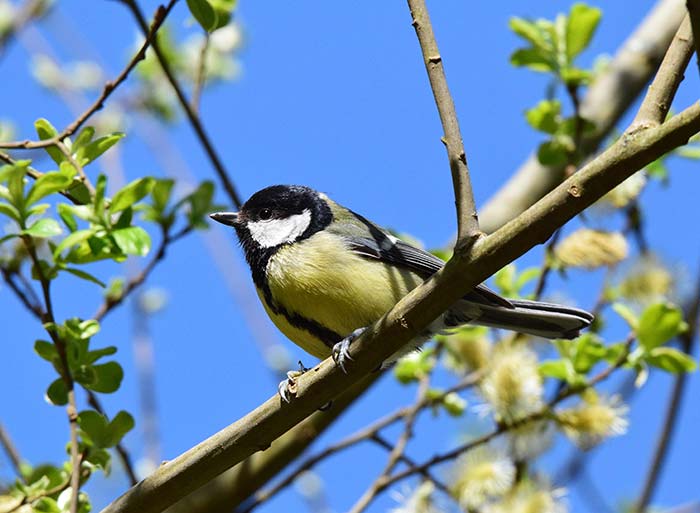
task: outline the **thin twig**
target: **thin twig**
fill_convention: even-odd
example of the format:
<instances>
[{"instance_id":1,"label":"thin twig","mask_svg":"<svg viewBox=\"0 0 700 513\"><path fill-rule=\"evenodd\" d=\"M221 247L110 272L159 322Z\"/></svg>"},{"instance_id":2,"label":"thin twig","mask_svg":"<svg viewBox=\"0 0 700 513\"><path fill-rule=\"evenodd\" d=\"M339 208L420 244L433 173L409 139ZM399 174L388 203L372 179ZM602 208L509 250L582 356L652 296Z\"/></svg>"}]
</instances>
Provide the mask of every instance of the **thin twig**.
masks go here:
<instances>
[{"instance_id":1,"label":"thin twig","mask_svg":"<svg viewBox=\"0 0 700 513\"><path fill-rule=\"evenodd\" d=\"M643 513L647 508L653 496L665 462L670 444L681 409L681 405L687 382L687 373L681 371L676 375L667 405L664 419L651 462L649 466L639 498L633 510L637 513ZM698 275L698 283L693 301L688 310L686 316L689 326L687 331L679 336L681 351L691 355L693 340L695 339L700 321L700 274Z\"/></svg>"},{"instance_id":2,"label":"thin twig","mask_svg":"<svg viewBox=\"0 0 700 513\"><path fill-rule=\"evenodd\" d=\"M80 182L88 189L91 198L95 193L95 188L87 176L81 164L76 160L71 152L63 141L60 140L56 142L56 146L63 154L69 163L71 164L78 174Z\"/></svg>"},{"instance_id":3,"label":"thin twig","mask_svg":"<svg viewBox=\"0 0 700 513\"><path fill-rule=\"evenodd\" d=\"M77 421L78 417L74 386L74 381L71 374L65 343L58 335L54 327L50 326L47 330L56 348L61 364L61 377L66 385L68 402L66 409L69 422L70 434L70 448L71 476L70 480L72 491L70 503L70 513L77 513L80 482L80 454L78 448L78 428ZM43 323L51 325L55 324L55 319L51 297L50 288L51 282L47 277L41 264L43 263L38 257L33 238L27 235L21 237L26 247L40 281L44 299ZM25 230L25 225L20 227Z\"/></svg>"},{"instance_id":4,"label":"thin twig","mask_svg":"<svg viewBox=\"0 0 700 513\"><path fill-rule=\"evenodd\" d=\"M146 35L145 41L138 51L120 74L114 80L106 82L100 95L95 102L59 133L55 136L44 140L36 141L26 140L22 141L0 142L0 148L17 149L26 149L45 148L51 146L56 146L66 138L74 134L89 118L103 107L105 102L109 97L128 77L137 64L145 58L146 50L154 43L157 32L177 0L170 0L166 6L160 6L156 9L150 29L146 26L144 31Z\"/></svg>"},{"instance_id":5,"label":"thin twig","mask_svg":"<svg viewBox=\"0 0 700 513\"><path fill-rule=\"evenodd\" d=\"M332 455L366 440L375 440L380 431L406 417L415 406L408 406L399 409L367 426L342 440L327 447L317 454L307 458L292 472L279 482L267 489L257 492L253 499L241 513L249 513L254 509L277 494L296 480L301 474ZM444 391L440 396L431 398L423 397L417 405L421 410L431 406L450 393L455 393L475 385L480 381L485 373L478 371L468 375L456 385Z\"/></svg>"},{"instance_id":6,"label":"thin twig","mask_svg":"<svg viewBox=\"0 0 700 513\"><path fill-rule=\"evenodd\" d=\"M693 43L692 30L689 16L685 16L672 41L639 109L635 118L628 130L636 130L642 127L657 126L664 121L670 109L672 100L684 76L684 72L693 53Z\"/></svg>"},{"instance_id":7,"label":"thin twig","mask_svg":"<svg viewBox=\"0 0 700 513\"><path fill-rule=\"evenodd\" d=\"M631 334L626 341L625 350L618 360L592 378L588 383L581 387L571 387L563 389L556 397L549 401L545 407L538 411L515 421L509 424L501 423L492 431L486 434L445 453L433 457L423 463L395 474L377 482L377 494L399 481L433 467L439 464L456 458L462 454L476 447L487 443L504 433L547 417L551 414L552 408L562 401L578 393L587 388L593 387L606 379L626 362L630 347L634 340Z\"/></svg>"},{"instance_id":8,"label":"thin twig","mask_svg":"<svg viewBox=\"0 0 700 513\"><path fill-rule=\"evenodd\" d=\"M138 481L130 455L124 446L122 442L119 442L115 448L118 454L129 479L131 486L137 485ZM95 410L99 413L106 416L105 411L95 393L88 389L85 389L88 398L88 402L92 407Z\"/></svg>"},{"instance_id":9,"label":"thin twig","mask_svg":"<svg viewBox=\"0 0 700 513\"><path fill-rule=\"evenodd\" d=\"M0 151L0 161L4 162L11 165L16 165L16 161L12 157L6 153ZM76 205L80 205L84 203L69 193L69 192L62 191L59 193ZM29 176L34 179L40 178L44 174L31 167L27 166L26 171Z\"/></svg>"},{"instance_id":10,"label":"thin twig","mask_svg":"<svg viewBox=\"0 0 700 513\"><path fill-rule=\"evenodd\" d=\"M29 296L34 294L34 292L31 288L26 292L20 288L18 284L14 281L13 276L15 274L19 275L19 273L14 273L5 268L0 266L0 271L2 274L4 280L20 301L35 317L41 320L44 314L40 304L38 301L33 301Z\"/></svg>"},{"instance_id":11,"label":"thin twig","mask_svg":"<svg viewBox=\"0 0 700 513\"><path fill-rule=\"evenodd\" d=\"M202 124L201 120L188 101L185 94L157 40L153 39L152 44L153 50L166 77L172 86L186 115L215 170L231 202L239 209L243 203L237 191ZM135 0L121 0L131 11L144 34L149 31L143 13Z\"/></svg>"},{"instance_id":12,"label":"thin twig","mask_svg":"<svg viewBox=\"0 0 700 513\"><path fill-rule=\"evenodd\" d=\"M154 256L138 275L130 279L128 283L123 288L120 294L107 297L103 303L92 317L96 320L100 321L117 306L123 302L127 297L145 281L156 266L165 256L167 248L171 243L175 242L192 231L193 227L188 225L175 234L171 235L166 231L163 232L161 242Z\"/></svg>"},{"instance_id":13,"label":"thin twig","mask_svg":"<svg viewBox=\"0 0 700 513\"><path fill-rule=\"evenodd\" d=\"M429 387L430 380L428 376L424 376L420 381L415 404L410 409L404 419L404 428L395 445L391 450L384 469L377 479L372 483L368 489L358 500L351 509L349 513L361 513L367 508L380 491L380 486L383 481L391 476L391 474L403 455L409 440L412 436L414 424L421 409L420 405L426 397ZM415 468L414 465L408 468Z\"/></svg>"},{"instance_id":14,"label":"thin twig","mask_svg":"<svg viewBox=\"0 0 700 513\"><path fill-rule=\"evenodd\" d=\"M204 36L198 59L198 65L192 94L191 105L192 110L199 115L201 97L206 79L207 70L206 69L206 60L210 42L210 35L207 31Z\"/></svg>"},{"instance_id":15,"label":"thin twig","mask_svg":"<svg viewBox=\"0 0 700 513\"><path fill-rule=\"evenodd\" d=\"M409 8L413 19L412 23L419 41L424 62L441 121L444 133L443 141L446 147L451 170L457 213L458 226L456 248L469 247L480 234L477 214L465 151L454 104L447 82L441 58L426 5L424 0L408 0Z\"/></svg>"},{"instance_id":16,"label":"thin twig","mask_svg":"<svg viewBox=\"0 0 700 513\"><path fill-rule=\"evenodd\" d=\"M10 25L5 27L0 32L0 56L2 56L9 43L17 33L18 33L28 24L35 19L44 15L49 3L47 0L26 0L12 18Z\"/></svg>"},{"instance_id":17,"label":"thin twig","mask_svg":"<svg viewBox=\"0 0 700 513\"><path fill-rule=\"evenodd\" d=\"M0 444L7 455L19 479L25 482L25 477L22 471L23 458L21 457L19 452L8 433L0 421Z\"/></svg>"}]
</instances>

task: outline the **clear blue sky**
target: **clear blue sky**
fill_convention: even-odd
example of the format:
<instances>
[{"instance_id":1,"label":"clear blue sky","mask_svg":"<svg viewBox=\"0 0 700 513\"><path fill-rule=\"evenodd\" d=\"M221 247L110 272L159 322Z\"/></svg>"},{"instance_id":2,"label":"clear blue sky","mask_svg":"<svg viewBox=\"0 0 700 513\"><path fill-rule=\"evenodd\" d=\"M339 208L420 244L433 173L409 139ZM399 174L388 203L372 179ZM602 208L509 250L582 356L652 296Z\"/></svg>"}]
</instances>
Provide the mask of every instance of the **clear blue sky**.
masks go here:
<instances>
[{"instance_id":1,"label":"clear blue sky","mask_svg":"<svg viewBox=\"0 0 700 513\"><path fill-rule=\"evenodd\" d=\"M240 1L239 19L246 34L240 79L205 92L201 116L243 196L274 183L300 183L315 187L377 222L412 234L430 247L444 245L455 229L451 184L439 123L405 2ZM274 393L277 380L265 368L238 303L233 300L200 235L178 242L148 284L166 290L169 304L149 325L155 344L157 398L163 459L170 459L246 413ZM542 75L509 66L508 55L520 44L506 26L510 15L550 17L569 8L569 2L468 2L446 0L428 2L461 123L478 205L484 203L542 139L526 124L522 112L542 98L546 82ZM64 410L45 403L41 398L54 372L32 352L32 344L43 332L4 287L0 291L0 318L3 324L0 384L0 416L27 460L61 462L68 433ZM114 76L131 53L136 30L128 11L118 2L72 2L62 2L41 27L56 55L68 60L97 58ZM648 464L670 385L668 377L654 376L632 404L630 435L609 442L591 457L590 472L609 504L636 496ZM663 260L685 271L689 283L697 272L700 244L693 230L700 213L696 192L700 187L697 164L674 159L669 188L651 184L642 199L649 211L648 236ZM1 60L2 117L15 120L20 137L32 137L32 121L43 115L60 127L72 119L69 109L30 79L27 48L16 42ZM669 506L699 499L695 469L700 448L698 439L700 382L692 375L681 420L654 503ZM365 444L317 467L331 489L326 490L334 511L347 509L383 467L386 454ZM131 340L130 308L124 306L108 318L95 344L117 345L126 376L121 390L104 400L110 413L125 408L139 416L138 394ZM388 379L366 396L315 444L316 450L410 400L416 391ZM587 65L596 54L614 51L652 4L651 0L597 2L605 14L590 50L581 57ZM409 452L417 460L444 449L475 428L473 411L463 421L433 420L425 415ZM189 126L182 123L167 132L173 157L200 179L215 176ZM67 277L54 289L59 317L91 314L99 303L99 290ZM258 319L262 315L233 235L216 225L227 274ZM128 128L120 159L127 179L162 171L158 160L137 137L143 125ZM601 273L571 272L569 281L552 280L552 286L583 307L591 307L595 293L589 283L600 280ZM117 477L88 487L98 508L124 490L125 479ZM674 106L678 111L697 99L697 70L693 61ZM300 497L288 490L260 510L271 512L304 511ZM182 23L188 17L182 0L170 20L180 38L197 29ZM286 347L294 360L314 361L265 324L265 331ZM541 464L550 470L569 449L563 440ZM134 455L140 456L143 444L139 427L125 438ZM541 262L540 248L521 258L521 267ZM587 511L575 488L568 495L574 511ZM370 509L384 512L393 502L387 493ZM112 267L97 267L104 278L124 272ZM9 463L0 455L0 476L10 476ZM624 337L622 328L610 330L610 341ZM152 13L156 2L148 2L147 11Z\"/></svg>"}]
</instances>

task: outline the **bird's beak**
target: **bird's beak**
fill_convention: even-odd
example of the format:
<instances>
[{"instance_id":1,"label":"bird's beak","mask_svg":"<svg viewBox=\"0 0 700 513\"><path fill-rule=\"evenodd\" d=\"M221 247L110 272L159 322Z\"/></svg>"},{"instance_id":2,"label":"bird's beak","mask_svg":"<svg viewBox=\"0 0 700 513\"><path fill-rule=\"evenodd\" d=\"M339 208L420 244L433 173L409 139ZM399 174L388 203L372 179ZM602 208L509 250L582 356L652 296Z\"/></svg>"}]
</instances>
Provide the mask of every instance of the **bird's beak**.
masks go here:
<instances>
[{"instance_id":1,"label":"bird's beak","mask_svg":"<svg viewBox=\"0 0 700 513\"><path fill-rule=\"evenodd\" d=\"M239 214L236 212L218 212L216 213L210 213L210 218L222 224L235 227L238 223L239 219Z\"/></svg>"}]
</instances>

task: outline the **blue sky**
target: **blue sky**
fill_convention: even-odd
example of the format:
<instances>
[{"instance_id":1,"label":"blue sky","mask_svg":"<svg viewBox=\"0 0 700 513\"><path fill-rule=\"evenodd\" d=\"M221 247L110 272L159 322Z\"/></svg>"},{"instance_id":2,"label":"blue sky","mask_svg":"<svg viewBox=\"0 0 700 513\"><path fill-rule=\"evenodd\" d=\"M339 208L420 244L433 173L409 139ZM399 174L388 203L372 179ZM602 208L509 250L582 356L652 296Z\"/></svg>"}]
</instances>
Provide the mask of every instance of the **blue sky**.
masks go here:
<instances>
[{"instance_id":1,"label":"blue sky","mask_svg":"<svg viewBox=\"0 0 700 513\"><path fill-rule=\"evenodd\" d=\"M239 80L206 91L201 114L214 143L243 196L274 183L301 183L317 188L378 223L412 234L430 247L445 245L455 230L451 182L438 119L405 2L278 2L241 0L239 16L245 35ZM149 328L154 341L156 390L163 459L170 459L249 411L274 393L277 378L267 371L251 334L250 315L265 324L253 330L285 346L293 360L314 361L271 328L258 304L233 234L216 225L213 243L239 300L233 298L202 237L195 235L177 243L148 284L167 293L167 308L152 319ZM542 140L524 121L523 111L542 99L547 82L542 75L509 66L508 56L520 43L507 27L509 16L550 17L569 8L569 2L466 2L443 0L429 6L462 128L478 206L484 203ZM29 461L62 461L68 433L64 410L47 405L41 398L54 372L34 355L31 345L43 332L5 288L0 289L0 318L3 322L3 362L0 382L0 417ZM63 1L41 27L50 47L64 60L98 59L110 76L117 74L132 51L136 30L130 15L119 2ZM654 375L633 402L629 435L611 441L591 457L590 472L609 504L636 496L646 471L670 385L668 377ZM664 261L684 271L688 282L693 282L700 256L700 243L692 231L700 213L696 192L700 184L697 163L673 159L669 187L652 184L643 195L650 242ZM0 61L3 72L1 117L14 120L20 137L32 137L33 120L43 115L61 127L73 118L62 102L30 79L27 46L15 43ZM699 386L697 374L690 378L681 420L654 503L669 506L699 499L692 465L700 448L697 436ZM386 454L365 444L318 466L335 512L348 508L383 467ZM138 392L131 341L131 319L128 305L109 316L94 343L117 346L127 375L119 392L104 399L109 412L127 408L138 416ZM386 378L316 443L317 449L411 400L416 391ZM597 54L613 52L654 2L637 0L632 10L627 2L600 1L604 16L592 46L580 59L587 66ZM409 452L416 460L445 449L476 428L473 411L466 420L422 419ZM164 132L169 140L168 156L199 179L213 178L213 172L188 125L180 123ZM163 171L157 156L137 136L150 128L134 121L119 156L127 180ZM58 317L90 315L99 303L99 290L67 277L55 289ZM564 290L566 297L583 307L592 306L602 272L571 272L569 280L552 279L552 290ZM114 478L89 487L98 507L124 490L125 482L117 470ZM698 80L694 59L674 105L678 111L697 99ZM303 511L302 499L291 490L271 501L261 512ZM198 29L188 24L185 3L180 1L169 21L180 38ZM564 440L541 462L545 469L555 468L569 447ZM134 455L140 456L143 446L139 427L125 438ZM540 247L520 259L518 266L536 265L542 260ZM568 495L574 511L588 511L574 488ZM394 503L387 493L370 509L381 512ZM0 476L10 476L9 463L0 455ZM127 271L111 267L100 267L106 277ZM625 332L612 326L610 341L622 338ZM143 4L152 13L156 2Z\"/></svg>"}]
</instances>

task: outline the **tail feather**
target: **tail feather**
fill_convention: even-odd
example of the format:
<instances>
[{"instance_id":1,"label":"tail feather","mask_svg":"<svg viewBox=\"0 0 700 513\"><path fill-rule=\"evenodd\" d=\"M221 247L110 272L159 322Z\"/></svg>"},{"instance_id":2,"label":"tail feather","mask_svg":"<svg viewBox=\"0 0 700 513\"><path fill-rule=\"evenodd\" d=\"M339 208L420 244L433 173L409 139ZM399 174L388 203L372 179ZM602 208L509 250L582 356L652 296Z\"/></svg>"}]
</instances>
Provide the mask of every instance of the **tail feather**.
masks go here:
<instances>
[{"instance_id":1,"label":"tail feather","mask_svg":"<svg viewBox=\"0 0 700 513\"><path fill-rule=\"evenodd\" d=\"M583 310L562 305L537 301L519 300L510 300L513 308L496 305L476 304L469 301L461 301L451 309L445 320L446 324L452 326L467 323L505 329L518 332L550 339L559 338L571 339L577 337L580 331L589 326L594 319L593 315Z\"/></svg>"}]
</instances>

